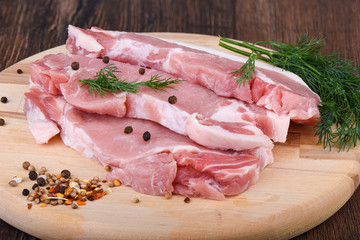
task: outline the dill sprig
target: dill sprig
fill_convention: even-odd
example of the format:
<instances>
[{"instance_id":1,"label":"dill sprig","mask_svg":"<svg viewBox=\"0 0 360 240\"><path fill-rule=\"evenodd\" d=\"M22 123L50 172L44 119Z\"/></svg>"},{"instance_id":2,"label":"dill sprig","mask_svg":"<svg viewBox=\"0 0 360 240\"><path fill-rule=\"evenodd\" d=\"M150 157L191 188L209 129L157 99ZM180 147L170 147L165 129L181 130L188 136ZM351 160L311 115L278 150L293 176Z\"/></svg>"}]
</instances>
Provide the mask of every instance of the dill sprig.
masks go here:
<instances>
[{"instance_id":1,"label":"dill sprig","mask_svg":"<svg viewBox=\"0 0 360 240\"><path fill-rule=\"evenodd\" d=\"M318 143L322 143L324 148L331 148L337 146L339 151L352 148L356 146L360 135L360 81L359 70L355 65L355 61L343 60L340 58L339 53L335 53L324 55L321 54L324 39L312 38L304 34L299 37L297 44L293 45L286 44L273 41L263 41L252 44L245 42L240 42L221 37L219 45L229 50L249 57L248 61L238 70L233 73L237 77L237 82L239 86L252 79L255 72L255 60L258 59L296 74L303 79L306 84L321 97L321 101L318 106L320 113L320 117L319 121L315 126L315 136L318 136ZM270 45L271 51L255 45L266 44ZM250 50L250 52L237 48L238 46Z\"/></svg>"},{"instance_id":2,"label":"dill sprig","mask_svg":"<svg viewBox=\"0 0 360 240\"><path fill-rule=\"evenodd\" d=\"M82 83L81 87L86 85L90 86L89 87L88 91L96 96L99 95L102 97L108 93L128 92L137 94L140 91L142 87L148 87L155 91L165 91L166 87L167 88L175 89L171 84L179 84L182 80L178 79L164 78L163 79L161 75L157 74L151 76L150 80L142 82L138 80L130 81L128 82L120 79L114 74L120 72L114 64L110 64L98 71L94 79L82 79L78 81Z\"/></svg>"}]
</instances>

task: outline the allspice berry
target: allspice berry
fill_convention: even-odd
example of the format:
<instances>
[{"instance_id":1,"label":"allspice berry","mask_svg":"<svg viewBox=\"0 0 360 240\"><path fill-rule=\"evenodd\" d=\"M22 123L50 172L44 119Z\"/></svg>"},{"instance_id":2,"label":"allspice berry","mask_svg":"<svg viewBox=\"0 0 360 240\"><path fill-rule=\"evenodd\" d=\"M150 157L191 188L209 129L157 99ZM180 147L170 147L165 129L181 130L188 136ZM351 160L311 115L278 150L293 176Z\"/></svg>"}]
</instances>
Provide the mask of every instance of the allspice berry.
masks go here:
<instances>
[{"instance_id":1,"label":"allspice berry","mask_svg":"<svg viewBox=\"0 0 360 240\"><path fill-rule=\"evenodd\" d=\"M102 61L106 64L109 63L109 59L110 61L109 57L105 56Z\"/></svg>"},{"instance_id":2,"label":"allspice berry","mask_svg":"<svg viewBox=\"0 0 360 240\"><path fill-rule=\"evenodd\" d=\"M1 102L3 103L7 103L8 100L7 97L1 97Z\"/></svg>"},{"instance_id":3,"label":"allspice berry","mask_svg":"<svg viewBox=\"0 0 360 240\"><path fill-rule=\"evenodd\" d=\"M37 184L40 186L45 186L46 184L46 180L44 178L40 177L37 179Z\"/></svg>"},{"instance_id":4,"label":"allspice berry","mask_svg":"<svg viewBox=\"0 0 360 240\"><path fill-rule=\"evenodd\" d=\"M145 73L145 69L143 68L139 68L139 74L144 75Z\"/></svg>"},{"instance_id":5,"label":"allspice berry","mask_svg":"<svg viewBox=\"0 0 360 240\"><path fill-rule=\"evenodd\" d=\"M31 164L27 161L25 161L25 163L24 161L22 165L25 170L29 170L28 169Z\"/></svg>"},{"instance_id":6,"label":"allspice berry","mask_svg":"<svg viewBox=\"0 0 360 240\"><path fill-rule=\"evenodd\" d=\"M32 165L31 164L28 168L29 171L35 171L35 167Z\"/></svg>"},{"instance_id":7,"label":"allspice berry","mask_svg":"<svg viewBox=\"0 0 360 240\"><path fill-rule=\"evenodd\" d=\"M63 177L66 179L70 177L71 174L69 170L62 170L61 175Z\"/></svg>"},{"instance_id":8,"label":"allspice berry","mask_svg":"<svg viewBox=\"0 0 360 240\"><path fill-rule=\"evenodd\" d=\"M71 68L74 70L78 70L79 68L79 62L74 62L71 64Z\"/></svg>"},{"instance_id":9,"label":"allspice berry","mask_svg":"<svg viewBox=\"0 0 360 240\"><path fill-rule=\"evenodd\" d=\"M15 180L11 180L9 183L10 186L12 187L16 187L18 185L16 181Z\"/></svg>"}]
</instances>

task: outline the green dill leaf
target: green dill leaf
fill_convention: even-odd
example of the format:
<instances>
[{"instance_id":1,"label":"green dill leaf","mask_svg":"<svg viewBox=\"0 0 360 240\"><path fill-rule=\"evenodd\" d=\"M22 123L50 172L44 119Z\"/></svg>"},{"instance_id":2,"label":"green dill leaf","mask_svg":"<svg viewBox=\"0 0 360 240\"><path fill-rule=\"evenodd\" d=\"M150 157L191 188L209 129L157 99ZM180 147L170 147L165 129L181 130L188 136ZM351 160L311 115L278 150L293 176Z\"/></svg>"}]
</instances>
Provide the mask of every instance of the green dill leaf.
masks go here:
<instances>
[{"instance_id":1,"label":"green dill leaf","mask_svg":"<svg viewBox=\"0 0 360 240\"><path fill-rule=\"evenodd\" d=\"M170 88L174 89L173 84L179 84L182 80L178 79L164 78L157 74L151 76L150 80L142 82L137 80L131 81L127 81L119 79L115 74L120 72L114 64L110 64L105 67L99 70L96 74L94 79L81 79L78 81L82 83L81 87L88 86L88 91L95 96L99 95L102 97L108 93L128 92L136 94L140 91L142 87L148 87L156 91L165 91L166 88Z\"/></svg>"},{"instance_id":2,"label":"green dill leaf","mask_svg":"<svg viewBox=\"0 0 360 240\"><path fill-rule=\"evenodd\" d=\"M359 71L354 61L342 60L339 53L333 53L325 55L321 54L324 39L311 37L307 34L302 34L295 45L286 44L273 41L263 41L255 43L257 44L266 44L270 45L272 50L267 50L246 42L236 41L220 37L219 45L227 49L242 55L249 57L248 61L236 71L234 73L243 75L238 77L237 82L243 83L252 79L255 67L255 59L259 59L273 65L294 73L303 79L306 84L321 97L321 101L318 106L320 114L320 118L315 127L315 134L318 138L319 143L322 143L324 148L338 147L339 151L349 149L356 146L360 137L360 80ZM250 52L238 49L237 47L247 48Z\"/></svg>"}]
</instances>

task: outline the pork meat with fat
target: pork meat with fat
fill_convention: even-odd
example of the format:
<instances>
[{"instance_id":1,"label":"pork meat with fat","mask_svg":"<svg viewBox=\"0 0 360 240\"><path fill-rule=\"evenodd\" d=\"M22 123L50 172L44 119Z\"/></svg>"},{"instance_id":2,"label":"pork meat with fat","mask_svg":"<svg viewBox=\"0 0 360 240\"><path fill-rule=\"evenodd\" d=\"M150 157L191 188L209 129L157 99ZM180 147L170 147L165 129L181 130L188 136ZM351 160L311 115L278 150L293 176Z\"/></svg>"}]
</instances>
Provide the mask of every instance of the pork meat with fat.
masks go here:
<instances>
[{"instance_id":1,"label":"pork meat with fat","mask_svg":"<svg viewBox=\"0 0 360 240\"><path fill-rule=\"evenodd\" d=\"M266 148L259 148L242 152L210 150L195 143L186 137L175 133L154 122L144 120L114 117L114 116L87 113L78 110L66 102L62 97L36 91L25 93L25 105L33 107L24 109L27 116L32 116L29 120L29 127L33 126L31 122L44 118L57 124L61 130L61 136L65 144L79 152L83 155L96 161L102 165L110 165L113 170L108 177L120 179L126 185L132 186L136 191L148 194L157 195L163 195L169 191L187 196L192 196L222 200L224 196L240 194L257 181L260 170L273 161L271 150ZM144 141L142 136L145 131L151 132L151 137L148 141ZM124 133L125 126L132 126L133 130L131 134ZM46 130L47 123L44 128L33 128L32 132ZM38 136L35 132L34 137Z\"/></svg>"},{"instance_id":2,"label":"pork meat with fat","mask_svg":"<svg viewBox=\"0 0 360 240\"><path fill-rule=\"evenodd\" d=\"M211 49L170 40L166 40L141 34L103 30L93 26L89 31L69 25L69 36L67 42L67 48L71 53L94 57L102 57L107 56L111 59L138 65L143 65L170 73L187 80L213 90L216 94L227 97L232 97L249 102L254 102L258 105L273 111L278 114L287 114L294 121L304 124L314 124L319 116L318 106L320 98L296 75L262 62L257 62L256 73L253 80L240 87L236 85L235 77L231 73L238 69L246 62L246 58L229 54Z\"/></svg>"}]
</instances>

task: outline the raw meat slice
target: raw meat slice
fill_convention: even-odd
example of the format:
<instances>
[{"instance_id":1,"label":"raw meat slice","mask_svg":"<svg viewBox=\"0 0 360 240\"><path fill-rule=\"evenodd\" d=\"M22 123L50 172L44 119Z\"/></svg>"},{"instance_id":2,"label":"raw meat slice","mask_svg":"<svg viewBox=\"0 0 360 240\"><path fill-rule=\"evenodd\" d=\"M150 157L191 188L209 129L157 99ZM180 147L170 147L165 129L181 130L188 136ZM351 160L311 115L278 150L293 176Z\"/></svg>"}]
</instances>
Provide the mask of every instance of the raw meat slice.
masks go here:
<instances>
[{"instance_id":1,"label":"raw meat slice","mask_svg":"<svg viewBox=\"0 0 360 240\"><path fill-rule=\"evenodd\" d=\"M99 97L95 98L87 91L87 87L80 88L78 82L69 82L69 80L74 74L74 78L80 79L93 78L98 71L107 65L100 59L93 59L80 56L61 54L62 53L46 55L45 57L30 64L31 73L30 84L32 86L52 94L63 94L68 102L82 110L93 113L108 114L120 117L123 117L126 113L126 108L125 104L126 100L126 93L108 94L102 98ZM78 62L80 67L79 70L74 70L70 67L73 62Z\"/></svg>"},{"instance_id":2,"label":"raw meat slice","mask_svg":"<svg viewBox=\"0 0 360 240\"><path fill-rule=\"evenodd\" d=\"M94 57L102 57L107 56L112 59L133 64L143 65L174 74L184 79L211 89L218 95L237 98L249 102L255 101L255 103L279 114L288 114L294 121L305 124L314 124L319 116L317 106L320 100L319 96L310 90L306 84L296 75L262 62L257 62L256 76L251 83L239 88L235 82L235 77L231 77L231 72L237 70L247 59L207 48L186 44L171 40L165 40L140 34L104 30L94 27L89 30L82 29L69 25L69 36L67 42L67 48L71 53Z\"/></svg>"},{"instance_id":3,"label":"raw meat slice","mask_svg":"<svg viewBox=\"0 0 360 240\"><path fill-rule=\"evenodd\" d=\"M88 86L81 87L82 84L77 80L84 79L93 78L96 72L93 71L89 72L83 69L76 73L71 76L68 82L59 84L60 90L66 101L74 106L79 109L90 113L107 114L119 117L122 117L126 115L126 108L127 92L110 93L102 97L98 96L96 97L88 91Z\"/></svg>"},{"instance_id":4,"label":"raw meat slice","mask_svg":"<svg viewBox=\"0 0 360 240\"><path fill-rule=\"evenodd\" d=\"M37 144L44 144L48 142L53 136L57 135L60 131L56 123L51 120L48 112L52 110L54 105L59 115L52 114L57 120L62 111L62 107L65 105L65 101L61 98L56 98L44 96L43 98L34 98L30 101L25 101L24 107L24 111L28 120L29 128ZM32 89L31 95L35 96L42 93L36 89ZM45 106L46 110L41 107L39 106ZM25 99L27 98L27 94L25 94Z\"/></svg>"},{"instance_id":5,"label":"raw meat slice","mask_svg":"<svg viewBox=\"0 0 360 240\"><path fill-rule=\"evenodd\" d=\"M30 92L25 94L25 101L27 106L34 106L42 111L47 112L46 117L50 120L57 122L61 129L61 136L65 144L73 148L82 154L104 165L112 166L113 171L109 174L108 178L119 178L124 184L132 186L135 190L143 193L155 195L163 195L168 192L172 192L184 195L223 200L225 195L235 195L244 191L258 179L259 171L273 161L271 150L262 148L241 152L209 150L196 144L186 137L175 133L151 121L115 117L107 115L92 114L79 111L64 101L62 96L49 95L46 93ZM144 131L151 131L151 139L145 142L141 137ZM131 134L124 134L124 128L130 125L135 129ZM31 115L35 108L25 108L26 114ZM33 117L30 121L37 121Z\"/></svg>"},{"instance_id":6,"label":"raw meat slice","mask_svg":"<svg viewBox=\"0 0 360 240\"><path fill-rule=\"evenodd\" d=\"M155 121L178 133L187 135L195 141L205 146L213 148L240 150L258 147L272 147L271 141L265 136L261 130L274 140L284 142L286 138L289 121L289 116L280 116L262 108L244 103L238 100L232 100L218 96L211 91L198 85L189 83L185 81L173 87L177 89L169 89L165 92L155 92L149 88L141 90L139 94L129 94L123 93L106 95L102 98L93 96L88 92L86 87L80 87L79 79L90 78L96 74L95 65L103 68L103 64L92 60L92 65L88 67L85 60L78 57L75 59L85 63L76 73L68 74L69 81L58 84L58 86L67 101L81 110L103 114L108 114L121 117L127 111L127 117L147 119ZM119 78L128 81L132 81L136 78L141 81L146 81L156 74L166 78L174 78L174 76L148 68L144 74L140 75L136 66L114 61L120 72L118 74ZM167 99L173 95L178 99L176 104L170 104ZM62 67L57 66L57 72L66 71L67 64ZM52 57L64 60L64 56L53 55ZM205 125L200 123L200 118L210 123ZM47 56L43 62L47 62L52 56ZM73 62L67 58L66 63ZM52 80L51 71L48 75ZM85 69L90 68L91 73ZM38 67L34 63L33 68ZM71 59L72 56L65 56Z\"/></svg>"}]
</instances>

